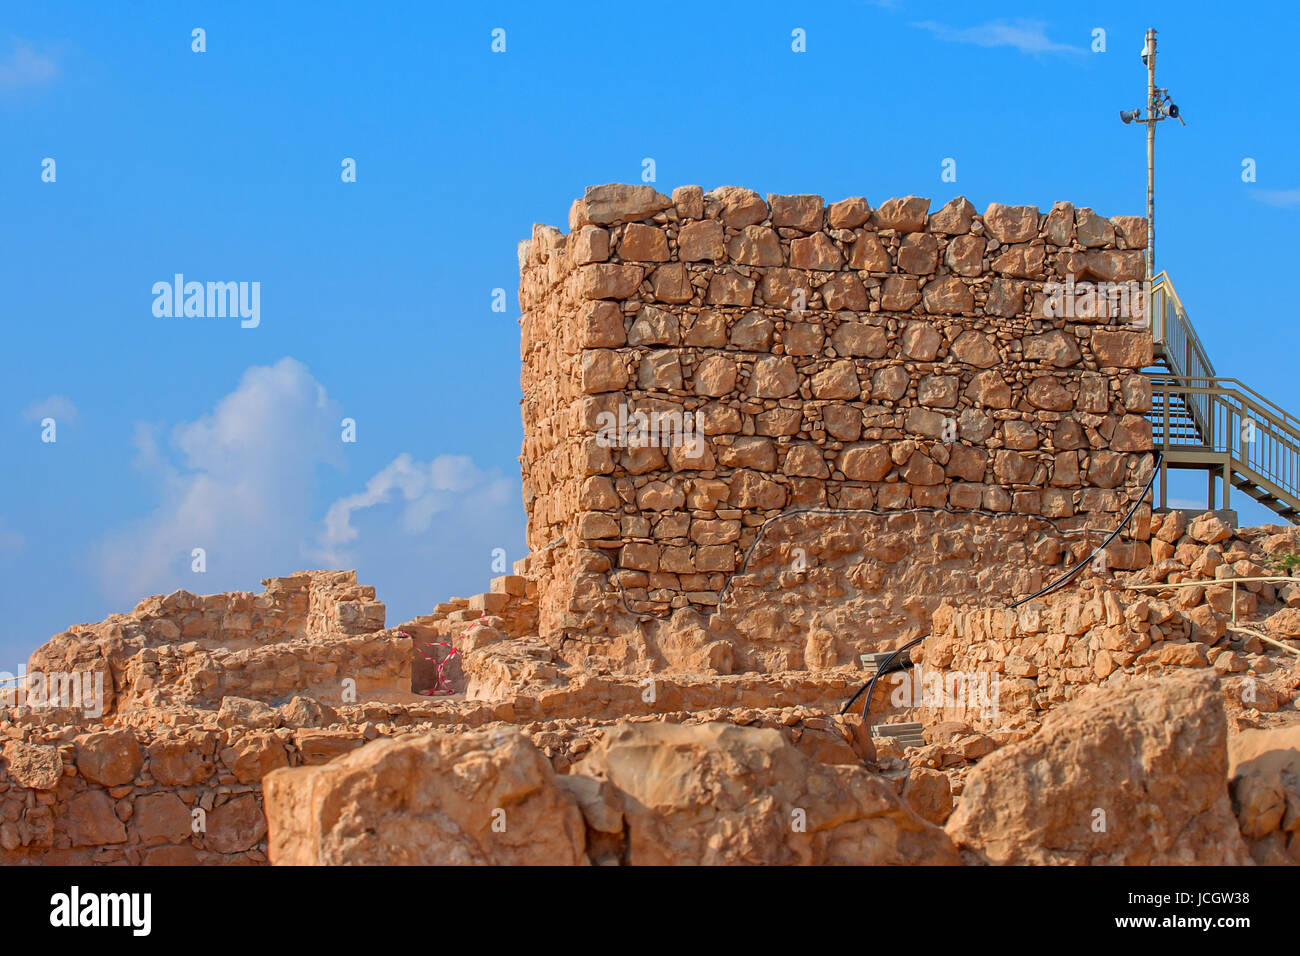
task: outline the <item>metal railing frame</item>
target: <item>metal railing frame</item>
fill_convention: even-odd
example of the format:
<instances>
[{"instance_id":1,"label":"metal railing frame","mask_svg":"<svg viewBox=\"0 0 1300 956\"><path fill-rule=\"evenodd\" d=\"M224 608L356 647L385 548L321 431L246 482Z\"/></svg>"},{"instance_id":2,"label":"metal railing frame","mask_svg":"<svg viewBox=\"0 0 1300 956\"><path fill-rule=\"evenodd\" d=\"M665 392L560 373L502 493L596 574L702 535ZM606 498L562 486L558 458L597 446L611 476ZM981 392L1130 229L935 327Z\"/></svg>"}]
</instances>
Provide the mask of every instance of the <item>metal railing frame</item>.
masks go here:
<instances>
[{"instance_id":1,"label":"metal railing frame","mask_svg":"<svg viewBox=\"0 0 1300 956\"><path fill-rule=\"evenodd\" d=\"M1150 306L1152 340L1171 372L1167 375L1151 375L1153 394L1153 441L1167 454L1180 450L1224 455L1225 498L1231 468L1248 481L1257 476L1291 498L1281 503L1300 511L1300 420L1237 379L1217 376L1206 352L1167 273L1162 271L1153 280ZM1186 411L1186 421L1171 423L1171 415ZM1194 432L1194 436L1175 434L1180 424ZM1271 498L1278 498L1270 489L1261 488ZM1253 431L1245 422L1254 422Z\"/></svg>"}]
</instances>

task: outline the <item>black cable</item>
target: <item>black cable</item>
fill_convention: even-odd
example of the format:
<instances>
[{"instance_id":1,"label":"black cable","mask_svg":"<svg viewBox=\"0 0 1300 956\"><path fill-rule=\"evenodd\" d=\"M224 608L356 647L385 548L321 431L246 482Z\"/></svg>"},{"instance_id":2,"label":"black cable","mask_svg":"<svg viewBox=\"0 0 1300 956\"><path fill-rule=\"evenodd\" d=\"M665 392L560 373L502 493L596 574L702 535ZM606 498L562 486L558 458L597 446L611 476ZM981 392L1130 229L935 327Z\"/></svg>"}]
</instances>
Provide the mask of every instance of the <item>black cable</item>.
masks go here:
<instances>
[{"instance_id":1,"label":"black cable","mask_svg":"<svg viewBox=\"0 0 1300 956\"><path fill-rule=\"evenodd\" d=\"M1020 600L1008 605L1007 609L1013 609L1029 601L1058 589L1068 583L1119 535L1129 524L1153 486L1163 455L1159 449L1155 449L1152 472L1144 488L1123 520L1087 557L1047 586ZM876 682L901 653L921 643L929 634L911 641L895 651L878 666L875 674L842 707L839 714L843 715L864 692L866 693L862 714L865 722Z\"/></svg>"},{"instance_id":2,"label":"black cable","mask_svg":"<svg viewBox=\"0 0 1300 956\"><path fill-rule=\"evenodd\" d=\"M867 721L867 712L875 685L880 676L888 671L890 666L901 654L925 640L928 635L924 635L911 641L894 651L882 663L878 664L876 672L869 681L862 686L842 707L839 713L842 716L865 691L867 696L863 706L863 719ZM906 669L900 666L899 670Z\"/></svg>"},{"instance_id":3,"label":"black cable","mask_svg":"<svg viewBox=\"0 0 1300 956\"><path fill-rule=\"evenodd\" d=\"M1163 458L1162 452L1156 448L1154 455L1152 473L1145 487L1122 522L1114 529L1090 555L1049 585L1012 604L1008 605L1008 609L1013 609L1038 597L1051 592L1069 582L1081 570L1093 561L1128 525L1142 504L1153 485Z\"/></svg>"}]
</instances>

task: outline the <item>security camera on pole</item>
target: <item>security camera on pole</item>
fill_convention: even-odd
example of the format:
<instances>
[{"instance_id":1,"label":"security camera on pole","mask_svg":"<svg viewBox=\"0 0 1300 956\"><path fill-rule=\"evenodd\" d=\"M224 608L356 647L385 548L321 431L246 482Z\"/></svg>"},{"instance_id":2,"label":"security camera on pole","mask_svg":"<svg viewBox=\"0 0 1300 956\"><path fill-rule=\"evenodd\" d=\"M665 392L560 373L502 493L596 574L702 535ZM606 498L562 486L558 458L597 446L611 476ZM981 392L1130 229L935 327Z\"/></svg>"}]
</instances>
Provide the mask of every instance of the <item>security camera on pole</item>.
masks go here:
<instances>
[{"instance_id":1,"label":"security camera on pole","mask_svg":"<svg viewBox=\"0 0 1300 956\"><path fill-rule=\"evenodd\" d=\"M1141 57L1148 73L1147 116L1143 118L1140 109L1120 111L1120 119L1126 124L1134 122L1145 123L1147 128L1147 160L1148 178L1147 201L1148 236L1146 263L1146 279L1149 289L1154 277L1155 248L1154 201L1154 149L1155 123L1167 118L1175 118L1185 126L1178 107L1169 97L1167 89L1157 88L1155 84L1156 34L1155 29L1147 29Z\"/></svg>"}]
</instances>

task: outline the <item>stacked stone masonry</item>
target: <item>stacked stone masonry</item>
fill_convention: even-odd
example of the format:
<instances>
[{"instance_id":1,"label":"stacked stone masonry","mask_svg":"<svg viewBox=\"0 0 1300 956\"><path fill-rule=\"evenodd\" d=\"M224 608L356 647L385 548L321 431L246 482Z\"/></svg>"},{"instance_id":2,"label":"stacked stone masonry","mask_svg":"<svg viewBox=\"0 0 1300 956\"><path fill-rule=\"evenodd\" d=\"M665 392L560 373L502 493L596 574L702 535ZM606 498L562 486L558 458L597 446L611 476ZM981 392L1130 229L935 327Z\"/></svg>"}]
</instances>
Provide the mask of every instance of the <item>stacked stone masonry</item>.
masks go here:
<instances>
[{"instance_id":1,"label":"stacked stone masonry","mask_svg":"<svg viewBox=\"0 0 1300 956\"><path fill-rule=\"evenodd\" d=\"M599 629L616 638L620 619L667 616L683 608L709 616L756 541L782 532L769 520L794 511L910 513L924 529L929 509L1040 516L1057 528L1115 526L1151 472L1150 383L1141 373L1153 357L1138 298L1126 313L1055 316L1050 281L1137 283L1143 276L1144 219L1104 218L1085 208L990 205L982 216L962 197L931 213L929 200L909 196L872 206L860 197L827 204L819 195L761 196L747 189L680 187L667 197L648 185L591 186L572 208L569 234L541 225L520 248L524 442L521 457L531 571L548 579L537 600L542 633L586 640ZM640 412L659 428L644 448L619 427ZM692 415L700 441L677 441L670 431Z\"/></svg>"},{"instance_id":2,"label":"stacked stone masonry","mask_svg":"<svg viewBox=\"0 0 1300 956\"><path fill-rule=\"evenodd\" d=\"M114 615L97 624L74 627L50 639L29 660L29 673L64 673L90 671L102 673L105 713L170 703L214 708L227 696L289 700L297 692L336 697L345 678L359 694L373 689L410 688L411 645L392 630L384 630L385 606L376 600L374 587L357 585L355 571L317 571L264 580L264 593L235 592L201 596L182 590L145 599L130 614Z\"/></svg>"},{"instance_id":3,"label":"stacked stone masonry","mask_svg":"<svg viewBox=\"0 0 1300 956\"><path fill-rule=\"evenodd\" d=\"M928 725L960 715L977 728L1036 727L1042 715L1094 686L1157 676L1189 668L1215 672L1229 712L1248 710L1272 714L1286 707L1297 687L1294 659L1259 639L1260 632L1278 642L1300 637L1300 582L1253 580L1277 574L1272 565L1278 556L1300 552L1296 530L1273 527L1235 530L1220 517L1208 513L1192 520L1177 511L1153 515L1151 549L1160 559L1147 568L1114 579L1088 576L1073 587L1015 608L990 605L942 606L933 614L932 633L910 654L918 668L908 679L913 686L932 680L986 676L998 684L997 707L985 714L950 692L929 695L942 705L916 708L912 715ZM1240 578L1253 579L1234 586L1229 581Z\"/></svg>"}]
</instances>

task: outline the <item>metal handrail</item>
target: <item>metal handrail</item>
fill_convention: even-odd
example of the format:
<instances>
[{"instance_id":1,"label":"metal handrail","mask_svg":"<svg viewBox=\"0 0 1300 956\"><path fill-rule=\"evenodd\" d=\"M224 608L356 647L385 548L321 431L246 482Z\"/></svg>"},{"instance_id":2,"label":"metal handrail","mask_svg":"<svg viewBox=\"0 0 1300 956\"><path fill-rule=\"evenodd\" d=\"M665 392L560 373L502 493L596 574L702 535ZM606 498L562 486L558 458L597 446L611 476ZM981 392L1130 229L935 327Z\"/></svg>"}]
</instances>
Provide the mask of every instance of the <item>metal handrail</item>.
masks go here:
<instances>
[{"instance_id":1,"label":"metal handrail","mask_svg":"<svg viewBox=\"0 0 1300 956\"><path fill-rule=\"evenodd\" d=\"M1154 277L1149 304L1153 345L1157 345L1171 373L1167 375L1152 375L1153 398L1158 395L1162 406L1151 414L1155 444L1168 452L1180 446L1222 454L1242 476L1274 498L1278 496L1262 485L1270 484L1291 499L1284 504L1300 511L1300 420L1237 379L1217 376L1182 302L1167 273L1163 271ZM1176 435L1170 419L1175 397L1185 411L1194 434Z\"/></svg>"},{"instance_id":2,"label":"metal handrail","mask_svg":"<svg viewBox=\"0 0 1300 956\"><path fill-rule=\"evenodd\" d=\"M1167 273L1162 271L1153 280L1150 302L1153 343L1161 346L1163 355L1174 376L1180 380L1213 378L1215 374L1212 364ZM1204 435L1209 423L1210 407L1207 398L1198 397L1186 404L1199 432Z\"/></svg>"},{"instance_id":3,"label":"metal handrail","mask_svg":"<svg viewBox=\"0 0 1300 956\"><path fill-rule=\"evenodd\" d=\"M1213 365L1190 320L1183 304L1166 271L1162 270L1153 279L1152 296L1161 296L1161 309L1153 309L1153 319L1158 318L1158 323L1152 323L1156 342L1167 346L1169 340L1166 320L1172 317L1174 321L1175 340L1183 340L1186 344L1186 355L1190 360L1183 363L1175 372L1181 376L1214 377ZM1173 303L1165 301L1167 296Z\"/></svg>"},{"instance_id":4,"label":"metal handrail","mask_svg":"<svg viewBox=\"0 0 1300 956\"><path fill-rule=\"evenodd\" d=\"M1300 431L1300 419L1290 414L1283 408L1246 385L1240 379L1224 377L1207 377L1166 375L1152 375L1153 383L1169 378L1175 379L1178 384L1207 383L1207 385L1198 387L1213 387L1223 385L1231 385L1229 390L1248 393L1254 400L1267 406L1279 417L1291 427Z\"/></svg>"},{"instance_id":5,"label":"metal handrail","mask_svg":"<svg viewBox=\"0 0 1300 956\"><path fill-rule=\"evenodd\" d=\"M1226 455L1238 471L1255 473L1295 500L1286 503L1300 508L1300 429L1289 415L1280 418L1239 391L1211 386L1184 385L1169 377L1153 380L1153 393L1160 395L1164 413L1153 420L1153 443L1167 452L1179 446L1199 448ZM1196 423L1197 434L1195 440L1174 434L1168 418L1172 396L1178 396L1186 407L1198 406L1205 412L1202 420Z\"/></svg>"},{"instance_id":6,"label":"metal handrail","mask_svg":"<svg viewBox=\"0 0 1300 956\"><path fill-rule=\"evenodd\" d=\"M1151 376L1153 391L1163 395L1166 391L1180 395L1208 396L1222 400L1233 399L1238 403L1237 407L1250 411L1249 417L1257 423L1267 421L1288 436L1300 436L1300 422L1285 412L1274 407L1266 408L1257 403L1253 398L1234 388L1225 388L1208 385L1187 385L1171 376Z\"/></svg>"}]
</instances>

